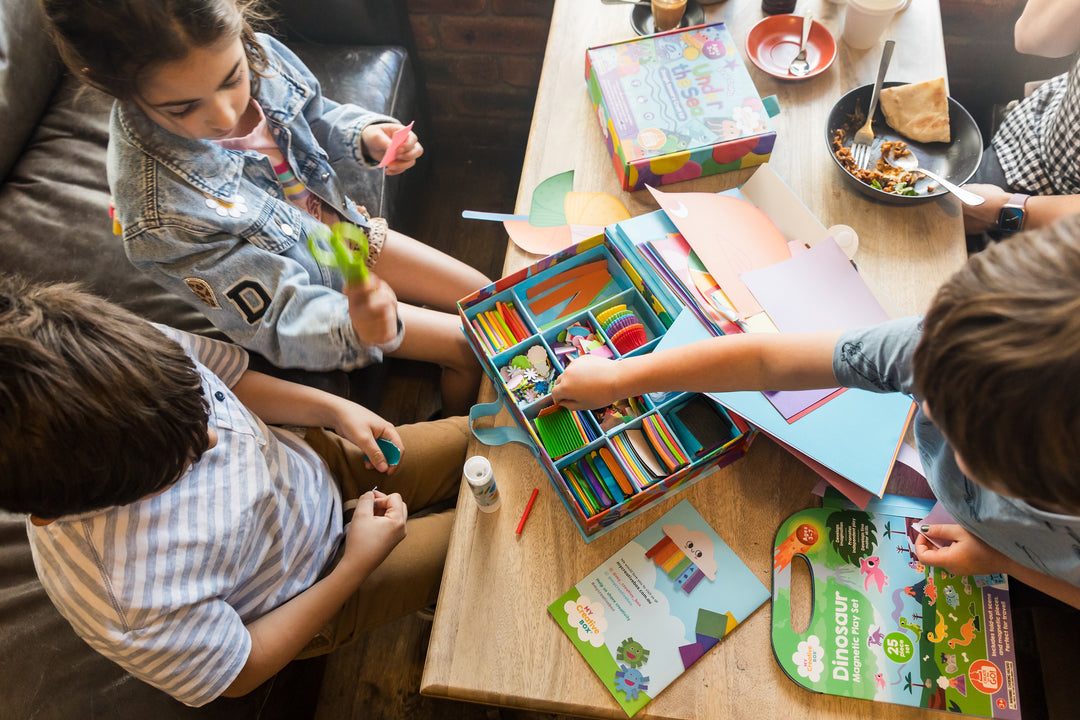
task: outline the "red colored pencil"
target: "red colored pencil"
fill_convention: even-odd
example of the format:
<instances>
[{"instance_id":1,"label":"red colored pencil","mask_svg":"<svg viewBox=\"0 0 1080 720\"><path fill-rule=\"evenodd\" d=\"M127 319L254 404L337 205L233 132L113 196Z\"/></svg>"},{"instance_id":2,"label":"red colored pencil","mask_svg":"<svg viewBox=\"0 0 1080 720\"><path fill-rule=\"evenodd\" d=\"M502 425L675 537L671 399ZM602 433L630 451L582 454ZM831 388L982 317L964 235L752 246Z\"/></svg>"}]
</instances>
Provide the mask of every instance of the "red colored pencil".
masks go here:
<instances>
[{"instance_id":1,"label":"red colored pencil","mask_svg":"<svg viewBox=\"0 0 1080 720\"><path fill-rule=\"evenodd\" d=\"M539 491L538 488L534 488L532 492L523 514L514 534L520 535L527 519L530 513Z\"/></svg>"}]
</instances>

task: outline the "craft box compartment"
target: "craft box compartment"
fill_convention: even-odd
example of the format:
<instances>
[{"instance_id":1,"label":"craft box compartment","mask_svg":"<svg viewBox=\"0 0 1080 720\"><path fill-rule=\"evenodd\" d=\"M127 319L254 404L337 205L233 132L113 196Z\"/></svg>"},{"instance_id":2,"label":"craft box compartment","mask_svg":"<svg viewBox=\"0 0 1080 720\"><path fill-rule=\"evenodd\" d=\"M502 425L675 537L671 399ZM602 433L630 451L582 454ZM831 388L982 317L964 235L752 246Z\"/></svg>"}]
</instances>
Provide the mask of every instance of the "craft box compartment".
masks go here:
<instances>
[{"instance_id":1,"label":"craft box compartment","mask_svg":"<svg viewBox=\"0 0 1080 720\"><path fill-rule=\"evenodd\" d=\"M768 161L777 136L769 118L778 111L774 98L761 99L733 40L723 23L714 23L588 48L585 71L589 95L622 188L633 190L749 167Z\"/></svg>"},{"instance_id":2,"label":"craft box compartment","mask_svg":"<svg viewBox=\"0 0 1080 720\"><path fill-rule=\"evenodd\" d=\"M617 358L651 352L683 308L657 278L645 278L611 238L600 234L502 278L457 303L467 338L517 425L526 433L543 468L586 543L659 500L744 455L756 432L745 422L702 396L685 393L656 394L621 402L617 410L571 412L553 405L550 386L581 347L569 347L574 335L591 337L587 346L604 357Z\"/></svg>"}]
</instances>

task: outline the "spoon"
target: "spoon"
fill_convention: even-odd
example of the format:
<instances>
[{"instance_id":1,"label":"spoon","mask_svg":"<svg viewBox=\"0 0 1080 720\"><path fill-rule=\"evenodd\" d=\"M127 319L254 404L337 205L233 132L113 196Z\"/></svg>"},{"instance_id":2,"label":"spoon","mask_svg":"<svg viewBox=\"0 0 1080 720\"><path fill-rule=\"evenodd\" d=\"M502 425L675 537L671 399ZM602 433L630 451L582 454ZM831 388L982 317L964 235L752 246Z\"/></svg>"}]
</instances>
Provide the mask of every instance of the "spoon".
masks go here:
<instances>
[{"instance_id":1,"label":"spoon","mask_svg":"<svg viewBox=\"0 0 1080 720\"><path fill-rule=\"evenodd\" d=\"M944 188L958 197L963 203L973 206L981 205L985 202L985 198L972 192L966 190L952 183L935 173L919 166L918 160L912 152L898 158L892 151L881 154L887 163L893 166L910 172L915 171L923 174L940 184Z\"/></svg>"},{"instance_id":2,"label":"spoon","mask_svg":"<svg viewBox=\"0 0 1080 720\"><path fill-rule=\"evenodd\" d=\"M798 77L806 76L810 69L810 65L806 58L807 56L806 45L810 29L812 25L812 16L809 14L803 17L801 41L799 52L789 65L788 70L789 74Z\"/></svg>"},{"instance_id":3,"label":"spoon","mask_svg":"<svg viewBox=\"0 0 1080 720\"><path fill-rule=\"evenodd\" d=\"M601 4L616 5L630 4L635 5L651 6L651 0L646 1L642 0L601 0Z\"/></svg>"}]
</instances>

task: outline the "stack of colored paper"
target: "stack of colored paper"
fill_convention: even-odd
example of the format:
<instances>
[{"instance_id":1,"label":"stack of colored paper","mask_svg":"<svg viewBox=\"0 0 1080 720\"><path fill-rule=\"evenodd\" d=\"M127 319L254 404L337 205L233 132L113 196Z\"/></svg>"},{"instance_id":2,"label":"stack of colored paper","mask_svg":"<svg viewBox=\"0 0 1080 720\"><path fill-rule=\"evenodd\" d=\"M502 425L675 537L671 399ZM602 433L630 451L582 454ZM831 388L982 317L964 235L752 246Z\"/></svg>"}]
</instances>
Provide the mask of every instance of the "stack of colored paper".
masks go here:
<instances>
[{"instance_id":1,"label":"stack of colored paper","mask_svg":"<svg viewBox=\"0 0 1080 720\"><path fill-rule=\"evenodd\" d=\"M625 472L615 460L611 452L605 447L585 454L577 461L563 468L562 473L565 488L586 517L591 517L633 495L635 491Z\"/></svg>"},{"instance_id":2,"label":"stack of colored paper","mask_svg":"<svg viewBox=\"0 0 1080 720\"><path fill-rule=\"evenodd\" d=\"M634 428L612 436L611 440L615 453L629 471L631 480L637 488L642 489L666 477L679 468L689 464L689 458L676 440L674 434L660 415L655 414L646 416L643 420L641 429Z\"/></svg>"},{"instance_id":3,"label":"stack of colored paper","mask_svg":"<svg viewBox=\"0 0 1080 720\"><path fill-rule=\"evenodd\" d=\"M558 458L582 447L599 436L587 419L583 418L579 412L569 410L561 406L555 405L541 410L533 423L541 441L551 458Z\"/></svg>"}]
</instances>

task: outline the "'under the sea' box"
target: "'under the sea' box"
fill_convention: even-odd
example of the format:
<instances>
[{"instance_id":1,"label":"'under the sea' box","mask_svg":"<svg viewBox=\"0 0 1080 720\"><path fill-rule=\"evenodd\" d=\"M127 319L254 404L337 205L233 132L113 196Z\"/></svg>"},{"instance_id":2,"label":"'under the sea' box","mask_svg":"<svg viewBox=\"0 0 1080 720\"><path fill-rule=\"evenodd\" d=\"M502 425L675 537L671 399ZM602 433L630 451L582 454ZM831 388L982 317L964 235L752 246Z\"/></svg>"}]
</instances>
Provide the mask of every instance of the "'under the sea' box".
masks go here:
<instances>
[{"instance_id":1,"label":"'under the sea' box","mask_svg":"<svg viewBox=\"0 0 1080 720\"><path fill-rule=\"evenodd\" d=\"M759 95L724 23L713 23L591 48L586 51L586 75L590 96L623 189L636 191L647 183L656 186L761 164L769 159L776 137L767 109Z\"/></svg>"}]
</instances>

